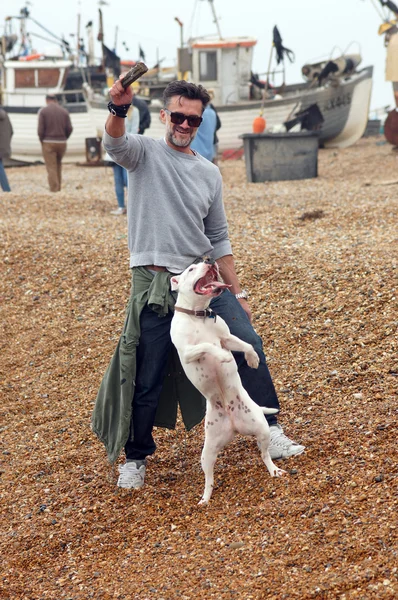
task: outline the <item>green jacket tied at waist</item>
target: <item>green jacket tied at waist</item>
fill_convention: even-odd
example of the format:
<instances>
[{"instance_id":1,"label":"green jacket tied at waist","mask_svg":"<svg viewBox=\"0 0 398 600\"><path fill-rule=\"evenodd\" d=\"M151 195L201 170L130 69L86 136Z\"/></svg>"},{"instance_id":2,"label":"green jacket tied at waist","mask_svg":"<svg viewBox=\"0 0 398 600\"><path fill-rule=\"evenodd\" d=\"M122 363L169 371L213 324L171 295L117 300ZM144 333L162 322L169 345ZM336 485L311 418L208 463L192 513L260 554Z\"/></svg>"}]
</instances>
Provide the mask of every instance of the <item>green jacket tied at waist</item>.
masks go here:
<instances>
[{"instance_id":1,"label":"green jacket tied at waist","mask_svg":"<svg viewBox=\"0 0 398 600\"><path fill-rule=\"evenodd\" d=\"M140 314L146 304L162 318L167 315L169 310L174 310L175 299L170 290L170 272L158 272L154 275L143 267L132 268L132 282L131 293L126 312L124 327L114 354L103 378L96 400L92 416L92 429L104 444L110 463L115 462L129 437L132 414L132 404L134 396L136 369L136 349L139 343L140 333ZM185 376L176 351L174 347L168 359L167 375L164 381L156 416L155 425L170 428L175 428L179 403L185 427L189 430L203 419L205 412L205 399Z\"/></svg>"}]
</instances>

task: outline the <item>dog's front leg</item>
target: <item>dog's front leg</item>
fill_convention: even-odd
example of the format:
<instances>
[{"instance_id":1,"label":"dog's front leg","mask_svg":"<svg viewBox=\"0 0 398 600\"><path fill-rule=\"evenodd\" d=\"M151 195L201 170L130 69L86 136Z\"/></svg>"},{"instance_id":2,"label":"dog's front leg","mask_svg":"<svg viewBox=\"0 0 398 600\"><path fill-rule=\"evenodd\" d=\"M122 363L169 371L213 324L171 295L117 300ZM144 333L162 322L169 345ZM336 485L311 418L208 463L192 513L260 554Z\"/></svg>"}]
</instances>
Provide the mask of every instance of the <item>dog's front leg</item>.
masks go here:
<instances>
[{"instance_id":1,"label":"dog's front leg","mask_svg":"<svg viewBox=\"0 0 398 600\"><path fill-rule=\"evenodd\" d=\"M259 358L253 347L239 338L230 334L228 337L222 339L221 342L222 347L226 349L226 350L243 352L246 360L248 364L251 368L258 368L259 362Z\"/></svg>"},{"instance_id":2,"label":"dog's front leg","mask_svg":"<svg viewBox=\"0 0 398 600\"><path fill-rule=\"evenodd\" d=\"M206 354L209 354L221 362L230 362L234 359L230 352L226 352L226 351L213 344L206 342L195 345L189 345L185 347L182 351L182 361L187 364L195 361L201 358Z\"/></svg>"}]
</instances>

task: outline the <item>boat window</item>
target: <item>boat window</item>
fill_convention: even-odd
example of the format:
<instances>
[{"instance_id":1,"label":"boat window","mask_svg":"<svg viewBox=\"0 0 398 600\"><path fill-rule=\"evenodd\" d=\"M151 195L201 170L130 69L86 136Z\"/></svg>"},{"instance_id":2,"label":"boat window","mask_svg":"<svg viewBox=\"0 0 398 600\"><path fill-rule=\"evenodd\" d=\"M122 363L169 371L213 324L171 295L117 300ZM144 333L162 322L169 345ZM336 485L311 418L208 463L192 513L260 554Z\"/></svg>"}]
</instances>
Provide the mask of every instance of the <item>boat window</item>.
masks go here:
<instances>
[{"instance_id":1,"label":"boat window","mask_svg":"<svg viewBox=\"0 0 398 600\"><path fill-rule=\"evenodd\" d=\"M58 84L60 73L60 71L57 67L52 69L38 69L38 87L56 87Z\"/></svg>"},{"instance_id":2,"label":"boat window","mask_svg":"<svg viewBox=\"0 0 398 600\"><path fill-rule=\"evenodd\" d=\"M15 88L24 88L35 87L35 73L34 69L15 69Z\"/></svg>"},{"instance_id":3,"label":"boat window","mask_svg":"<svg viewBox=\"0 0 398 600\"><path fill-rule=\"evenodd\" d=\"M213 81L217 80L217 52L215 51L207 52L202 50L199 54L199 77L200 81Z\"/></svg>"}]
</instances>

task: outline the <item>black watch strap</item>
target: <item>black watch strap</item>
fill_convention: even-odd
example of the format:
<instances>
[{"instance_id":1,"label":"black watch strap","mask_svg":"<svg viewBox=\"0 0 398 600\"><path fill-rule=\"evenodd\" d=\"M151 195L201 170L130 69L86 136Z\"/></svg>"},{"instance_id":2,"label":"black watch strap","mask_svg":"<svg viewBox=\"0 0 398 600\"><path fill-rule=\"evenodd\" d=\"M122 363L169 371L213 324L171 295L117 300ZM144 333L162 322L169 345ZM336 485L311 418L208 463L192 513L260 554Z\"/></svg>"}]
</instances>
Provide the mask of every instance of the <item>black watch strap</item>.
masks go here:
<instances>
[{"instance_id":1,"label":"black watch strap","mask_svg":"<svg viewBox=\"0 0 398 600\"><path fill-rule=\"evenodd\" d=\"M122 118L126 118L127 116L128 111L131 105L132 104L116 105L110 101L107 106L110 113L114 116L116 116Z\"/></svg>"}]
</instances>

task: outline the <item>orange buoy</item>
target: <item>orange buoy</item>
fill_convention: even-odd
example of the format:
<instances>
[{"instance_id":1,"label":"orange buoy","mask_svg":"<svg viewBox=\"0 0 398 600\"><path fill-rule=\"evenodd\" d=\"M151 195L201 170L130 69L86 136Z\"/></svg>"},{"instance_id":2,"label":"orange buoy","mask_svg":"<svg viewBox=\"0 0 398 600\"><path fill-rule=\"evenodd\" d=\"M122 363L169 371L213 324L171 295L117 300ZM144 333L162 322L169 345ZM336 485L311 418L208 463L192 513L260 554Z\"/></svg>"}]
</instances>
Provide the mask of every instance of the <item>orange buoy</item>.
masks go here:
<instances>
[{"instance_id":1,"label":"orange buoy","mask_svg":"<svg viewBox=\"0 0 398 600\"><path fill-rule=\"evenodd\" d=\"M266 126L266 122L264 118L260 116L254 119L252 127L253 129L253 133L257 133L257 134L265 132L264 131Z\"/></svg>"},{"instance_id":2,"label":"orange buoy","mask_svg":"<svg viewBox=\"0 0 398 600\"><path fill-rule=\"evenodd\" d=\"M36 60L43 56L41 53L35 53L37 54L33 54L25 56L20 56L19 59L21 61L31 61Z\"/></svg>"}]
</instances>

